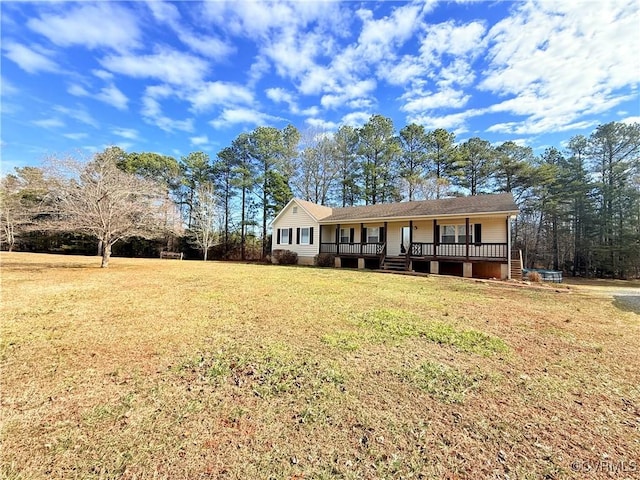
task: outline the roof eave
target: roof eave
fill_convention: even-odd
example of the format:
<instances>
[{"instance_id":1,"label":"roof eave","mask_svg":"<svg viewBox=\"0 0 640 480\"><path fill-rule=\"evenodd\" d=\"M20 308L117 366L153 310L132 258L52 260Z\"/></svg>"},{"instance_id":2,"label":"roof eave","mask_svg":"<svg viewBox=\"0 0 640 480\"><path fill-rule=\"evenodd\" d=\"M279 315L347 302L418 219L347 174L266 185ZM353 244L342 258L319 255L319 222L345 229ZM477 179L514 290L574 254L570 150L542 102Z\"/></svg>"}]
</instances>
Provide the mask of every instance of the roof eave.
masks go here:
<instances>
[{"instance_id":1,"label":"roof eave","mask_svg":"<svg viewBox=\"0 0 640 480\"><path fill-rule=\"evenodd\" d=\"M317 220L319 224L355 223L390 221L403 221L419 219L423 220L445 218L464 217L468 216L473 217L504 216L505 215L513 216L518 214L520 210L505 210L507 211L487 212L465 213L444 214L436 215L421 215L403 216L381 217L355 218L348 218L337 220Z\"/></svg>"}]
</instances>

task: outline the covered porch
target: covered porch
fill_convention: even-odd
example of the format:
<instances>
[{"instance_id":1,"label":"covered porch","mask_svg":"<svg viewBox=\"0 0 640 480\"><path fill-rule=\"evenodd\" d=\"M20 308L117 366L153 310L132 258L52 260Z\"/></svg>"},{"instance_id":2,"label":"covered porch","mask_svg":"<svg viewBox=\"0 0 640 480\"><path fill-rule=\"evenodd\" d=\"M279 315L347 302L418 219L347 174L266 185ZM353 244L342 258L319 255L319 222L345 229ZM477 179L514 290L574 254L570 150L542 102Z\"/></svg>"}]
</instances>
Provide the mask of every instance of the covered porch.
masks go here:
<instances>
[{"instance_id":1,"label":"covered porch","mask_svg":"<svg viewBox=\"0 0 640 480\"><path fill-rule=\"evenodd\" d=\"M349 223L341 224L321 224L319 253L336 255L336 266L347 266L363 268L367 265L378 265L378 268L390 270L421 271L428 273L447 273L464 276L508 278L510 265L510 216L479 216L424 219L410 219L397 221Z\"/></svg>"}]
</instances>

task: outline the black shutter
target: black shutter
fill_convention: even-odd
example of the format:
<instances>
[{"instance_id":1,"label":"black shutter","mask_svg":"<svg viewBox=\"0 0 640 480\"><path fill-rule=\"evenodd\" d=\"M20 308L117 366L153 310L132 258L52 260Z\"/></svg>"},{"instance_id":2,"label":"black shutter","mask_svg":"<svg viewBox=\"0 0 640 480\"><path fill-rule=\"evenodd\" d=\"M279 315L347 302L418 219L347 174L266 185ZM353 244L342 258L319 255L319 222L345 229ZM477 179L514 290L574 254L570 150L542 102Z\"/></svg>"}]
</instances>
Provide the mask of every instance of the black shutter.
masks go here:
<instances>
[{"instance_id":1,"label":"black shutter","mask_svg":"<svg viewBox=\"0 0 640 480\"><path fill-rule=\"evenodd\" d=\"M474 242L477 246L478 245L482 243L481 233L482 229L481 228L481 224L474 224Z\"/></svg>"},{"instance_id":2,"label":"black shutter","mask_svg":"<svg viewBox=\"0 0 640 480\"><path fill-rule=\"evenodd\" d=\"M280 244L280 229L277 229L277 244Z\"/></svg>"},{"instance_id":3,"label":"black shutter","mask_svg":"<svg viewBox=\"0 0 640 480\"><path fill-rule=\"evenodd\" d=\"M365 227L362 228L361 237L361 243L367 243L367 228Z\"/></svg>"},{"instance_id":4,"label":"black shutter","mask_svg":"<svg viewBox=\"0 0 640 480\"><path fill-rule=\"evenodd\" d=\"M440 243L440 225L436 225L435 227L434 238L434 243L435 245L439 245Z\"/></svg>"},{"instance_id":5,"label":"black shutter","mask_svg":"<svg viewBox=\"0 0 640 480\"><path fill-rule=\"evenodd\" d=\"M290 244L294 243L291 241L293 241L293 237L292 232L293 234L293 228L289 228L289 244Z\"/></svg>"},{"instance_id":6,"label":"black shutter","mask_svg":"<svg viewBox=\"0 0 640 480\"><path fill-rule=\"evenodd\" d=\"M350 243L353 244L354 242L354 236L355 230L354 228L350 228Z\"/></svg>"},{"instance_id":7,"label":"black shutter","mask_svg":"<svg viewBox=\"0 0 640 480\"><path fill-rule=\"evenodd\" d=\"M300 244L300 229L299 226L296 230L296 244Z\"/></svg>"},{"instance_id":8,"label":"black shutter","mask_svg":"<svg viewBox=\"0 0 640 480\"><path fill-rule=\"evenodd\" d=\"M385 228L383 227L379 227L379 242L382 243L384 242L385 236Z\"/></svg>"},{"instance_id":9,"label":"black shutter","mask_svg":"<svg viewBox=\"0 0 640 480\"><path fill-rule=\"evenodd\" d=\"M314 227L310 227L310 239L309 243L312 244L314 243Z\"/></svg>"}]
</instances>

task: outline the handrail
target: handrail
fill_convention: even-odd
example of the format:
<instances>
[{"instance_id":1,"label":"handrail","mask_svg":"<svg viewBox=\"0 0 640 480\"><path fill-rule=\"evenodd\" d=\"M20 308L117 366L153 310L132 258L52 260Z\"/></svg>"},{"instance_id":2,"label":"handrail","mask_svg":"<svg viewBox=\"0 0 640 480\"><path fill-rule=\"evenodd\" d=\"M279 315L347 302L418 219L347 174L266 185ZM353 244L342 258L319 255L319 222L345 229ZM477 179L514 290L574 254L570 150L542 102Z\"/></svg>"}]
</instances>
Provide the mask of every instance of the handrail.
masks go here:
<instances>
[{"instance_id":1,"label":"handrail","mask_svg":"<svg viewBox=\"0 0 640 480\"><path fill-rule=\"evenodd\" d=\"M383 265L386 258L386 244L384 243L383 242L380 249L379 260L380 267L381 269Z\"/></svg>"},{"instance_id":2,"label":"handrail","mask_svg":"<svg viewBox=\"0 0 640 480\"><path fill-rule=\"evenodd\" d=\"M467 248L466 244L456 243L441 243L435 244L432 242L412 242L408 251L408 255L412 257L431 257L435 258L440 257L467 258ZM508 255L507 249L509 244L496 242L494 243L475 243L469 244L468 258L487 258L506 259Z\"/></svg>"}]
</instances>

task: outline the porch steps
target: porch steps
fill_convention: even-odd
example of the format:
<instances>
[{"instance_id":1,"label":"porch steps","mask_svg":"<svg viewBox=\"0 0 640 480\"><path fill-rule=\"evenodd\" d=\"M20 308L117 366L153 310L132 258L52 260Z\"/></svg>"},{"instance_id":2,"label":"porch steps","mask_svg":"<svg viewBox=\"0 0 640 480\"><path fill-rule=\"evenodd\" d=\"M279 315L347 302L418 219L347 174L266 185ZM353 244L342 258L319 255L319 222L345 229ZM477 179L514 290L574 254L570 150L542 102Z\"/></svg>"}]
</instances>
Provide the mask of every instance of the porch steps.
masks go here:
<instances>
[{"instance_id":1,"label":"porch steps","mask_svg":"<svg viewBox=\"0 0 640 480\"><path fill-rule=\"evenodd\" d=\"M405 271L405 256L386 256L381 269L389 271Z\"/></svg>"},{"instance_id":2,"label":"porch steps","mask_svg":"<svg viewBox=\"0 0 640 480\"><path fill-rule=\"evenodd\" d=\"M516 280L523 280L522 269L522 259L520 251L513 251L511 257L511 279Z\"/></svg>"}]
</instances>

